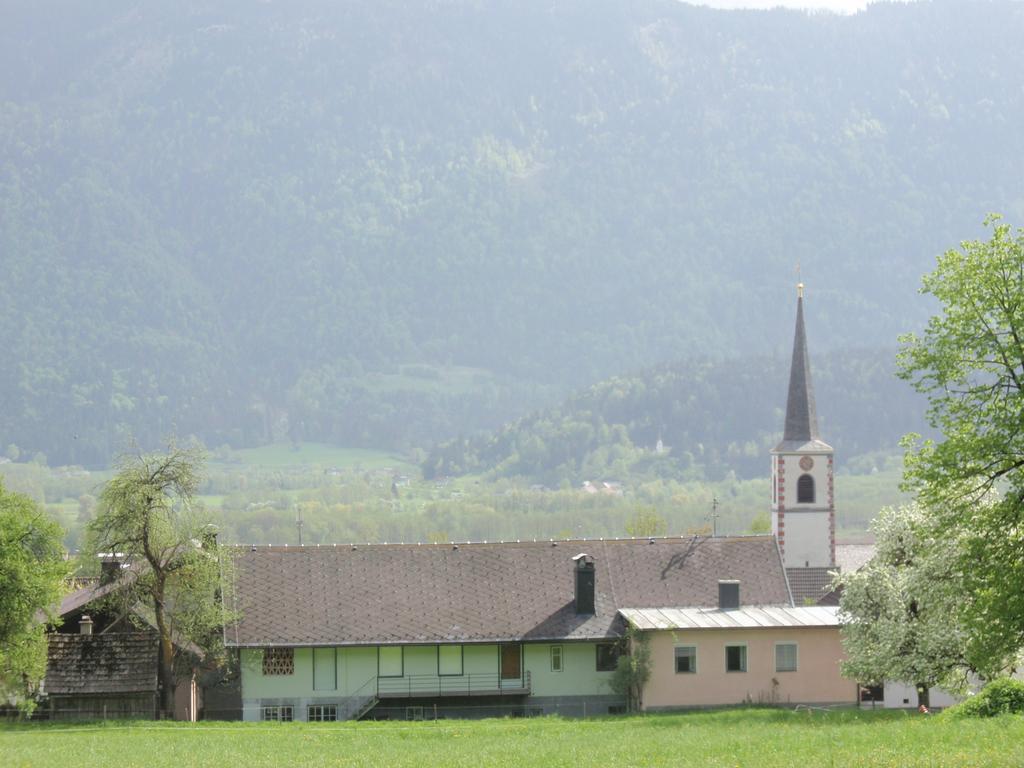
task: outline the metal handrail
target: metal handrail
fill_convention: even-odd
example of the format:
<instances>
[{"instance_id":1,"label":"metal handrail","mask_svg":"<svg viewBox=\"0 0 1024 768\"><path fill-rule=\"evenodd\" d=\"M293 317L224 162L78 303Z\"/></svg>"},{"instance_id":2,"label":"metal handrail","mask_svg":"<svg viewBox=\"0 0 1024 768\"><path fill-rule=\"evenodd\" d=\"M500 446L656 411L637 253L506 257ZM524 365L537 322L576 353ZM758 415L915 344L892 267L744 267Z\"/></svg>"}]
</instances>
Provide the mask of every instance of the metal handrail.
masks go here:
<instances>
[{"instance_id":1,"label":"metal handrail","mask_svg":"<svg viewBox=\"0 0 1024 768\"><path fill-rule=\"evenodd\" d=\"M342 713L339 714L339 720L347 720L352 718L369 703L376 700L377 696L377 677L371 677L359 688L347 697L347 702Z\"/></svg>"},{"instance_id":2,"label":"metal handrail","mask_svg":"<svg viewBox=\"0 0 1024 768\"><path fill-rule=\"evenodd\" d=\"M502 678L501 673L472 673L456 676L433 675L429 674L413 675L392 678L384 677L377 677L377 696L414 696L467 695L486 692L501 695L521 694L523 690L529 691L531 687L530 671L526 671L517 678Z\"/></svg>"}]
</instances>

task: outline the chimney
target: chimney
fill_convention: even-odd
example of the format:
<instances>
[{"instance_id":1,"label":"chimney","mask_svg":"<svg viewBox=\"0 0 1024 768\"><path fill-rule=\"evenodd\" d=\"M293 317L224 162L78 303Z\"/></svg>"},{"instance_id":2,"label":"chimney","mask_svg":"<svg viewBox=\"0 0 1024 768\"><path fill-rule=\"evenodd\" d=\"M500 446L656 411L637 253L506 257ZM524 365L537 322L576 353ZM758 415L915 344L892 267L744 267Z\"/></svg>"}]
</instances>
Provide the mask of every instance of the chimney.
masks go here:
<instances>
[{"instance_id":1,"label":"chimney","mask_svg":"<svg viewBox=\"0 0 1024 768\"><path fill-rule=\"evenodd\" d=\"M584 553L580 553L573 558L575 569L575 610L577 615L586 614L595 614L595 598L596 586L594 558Z\"/></svg>"},{"instance_id":2,"label":"chimney","mask_svg":"<svg viewBox=\"0 0 1024 768\"><path fill-rule=\"evenodd\" d=\"M718 584L719 590L719 609L724 610L738 609L740 606L740 581L736 580L719 580Z\"/></svg>"},{"instance_id":3,"label":"chimney","mask_svg":"<svg viewBox=\"0 0 1024 768\"><path fill-rule=\"evenodd\" d=\"M87 615L82 615L79 621L79 630L81 635L92 635L93 629L93 620Z\"/></svg>"},{"instance_id":4,"label":"chimney","mask_svg":"<svg viewBox=\"0 0 1024 768\"><path fill-rule=\"evenodd\" d=\"M100 584L103 585L110 583L116 580L120 577L122 566L122 555L115 553L101 553L99 556L101 563L101 569Z\"/></svg>"}]
</instances>

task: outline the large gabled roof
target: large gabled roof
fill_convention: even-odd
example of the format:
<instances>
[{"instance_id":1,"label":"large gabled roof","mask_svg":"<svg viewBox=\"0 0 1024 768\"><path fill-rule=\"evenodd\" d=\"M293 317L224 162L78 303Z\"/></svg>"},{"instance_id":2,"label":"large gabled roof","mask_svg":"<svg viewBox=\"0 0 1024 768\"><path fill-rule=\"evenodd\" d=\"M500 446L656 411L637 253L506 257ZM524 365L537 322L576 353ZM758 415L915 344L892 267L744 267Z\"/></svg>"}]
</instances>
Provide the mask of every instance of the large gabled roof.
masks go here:
<instances>
[{"instance_id":1,"label":"large gabled roof","mask_svg":"<svg viewBox=\"0 0 1024 768\"><path fill-rule=\"evenodd\" d=\"M790 597L775 538L771 536L673 538L453 544L357 545L245 548L239 553L234 594L242 618L225 632L228 644L237 647L390 644L538 640L580 640L619 636L624 629L617 610L669 605L716 606L719 579L738 579L742 584L744 603L755 605L791 605ZM578 616L575 611L573 557L583 552L594 557L596 571L596 614Z\"/></svg>"}]
</instances>

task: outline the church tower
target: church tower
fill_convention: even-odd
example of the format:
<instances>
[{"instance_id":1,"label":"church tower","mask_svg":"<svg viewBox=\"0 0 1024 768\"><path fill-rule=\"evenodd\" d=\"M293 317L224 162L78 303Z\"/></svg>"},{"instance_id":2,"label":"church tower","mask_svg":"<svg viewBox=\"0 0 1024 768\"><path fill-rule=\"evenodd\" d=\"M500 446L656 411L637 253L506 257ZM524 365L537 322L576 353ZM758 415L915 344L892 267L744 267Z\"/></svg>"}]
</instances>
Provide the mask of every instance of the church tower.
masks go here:
<instances>
[{"instance_id":1,"label":"church tower","mask_svg":"<svg viewBox=\"0 0 1024 768\"><path fill-rule=\"evenodd\" d=\"M835 515L833 485L833 448L820 439L805 332L803 306L803 283L797 285L797 313L783 439L772 451L772 532L776 537L796 596L796 578L790 569L812 569L827 583L827 571L835 566ZM799 575L805 577L813 575L808 570Z\"/></svg>"}]
</instances>

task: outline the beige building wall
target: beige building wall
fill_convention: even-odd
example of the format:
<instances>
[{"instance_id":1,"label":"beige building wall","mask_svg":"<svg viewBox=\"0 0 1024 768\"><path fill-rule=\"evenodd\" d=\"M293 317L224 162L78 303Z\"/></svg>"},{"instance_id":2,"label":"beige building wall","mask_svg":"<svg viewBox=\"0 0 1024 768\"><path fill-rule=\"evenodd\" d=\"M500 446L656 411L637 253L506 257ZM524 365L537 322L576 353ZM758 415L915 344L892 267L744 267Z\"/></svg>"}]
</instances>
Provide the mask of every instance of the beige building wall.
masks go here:
<instances>
[{"instance_id":1,"label":"beige building wall","mask_svg":"<svg viewBox=\"0 0 1024 768\"><path fill-rule=\"evenodd\" d=\"M733 705L746 703L783 704L857 704L857 684L840 676L839 664L843 654L837 626L816 628L793 628L653 631L643 633L651 639L652 673L643 695L643 708L650 709ZM797 643L797 671L776 671L776 648L777 643ZM696 673L676 673L675 649L678 645L696 647ZM726 645L746 645L746 672L726 671Z\"/></svg>"}]
</instances>

